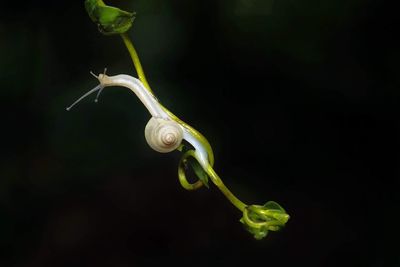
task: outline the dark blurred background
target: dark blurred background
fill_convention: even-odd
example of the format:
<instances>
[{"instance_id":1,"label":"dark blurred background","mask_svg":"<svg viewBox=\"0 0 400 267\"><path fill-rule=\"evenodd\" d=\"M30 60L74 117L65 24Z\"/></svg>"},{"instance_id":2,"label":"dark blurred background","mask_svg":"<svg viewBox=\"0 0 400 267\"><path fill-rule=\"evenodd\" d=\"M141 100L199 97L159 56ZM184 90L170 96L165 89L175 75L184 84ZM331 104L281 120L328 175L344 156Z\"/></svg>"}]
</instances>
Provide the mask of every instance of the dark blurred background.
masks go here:
<instances>
[{"instance_id":1,"label":"dark blurred background","mask_svg":"<svg viewBox=\"0 0 400 267\"><path fill-rule=\"evenodd\" d=\"M269 200L278 201L292 216L286 228L258 242L243 230L239 220L241 215L214 186L194 192L186 192L179 184L177 177L178 152L164 155L152 151L145 142L143 131L149 115L137 98L128 90L120 88L105 90L98 104L92 103L93 97L86 99L69 113L64 108L85 92L98 84L88 71L101 72L106 66L110 75L122 73L136 75L127 52L118 36L106 37L100 34L85 12L82 1L3 1L0 10L0 90L2 126L0 173L0 266L149 266L165 264L192 266L400 266L399 245L399 179L398 134L399 72L398 9L384 1L338 0L319 1L273 0L203 0L193 1L133 0L106 2L138 13L131 35L137 47L150 83L161 101L181 118L202 132L210 141L216 153L216 169L230 189L245 202L262 204Z\"/></svg>"}]
</instances>

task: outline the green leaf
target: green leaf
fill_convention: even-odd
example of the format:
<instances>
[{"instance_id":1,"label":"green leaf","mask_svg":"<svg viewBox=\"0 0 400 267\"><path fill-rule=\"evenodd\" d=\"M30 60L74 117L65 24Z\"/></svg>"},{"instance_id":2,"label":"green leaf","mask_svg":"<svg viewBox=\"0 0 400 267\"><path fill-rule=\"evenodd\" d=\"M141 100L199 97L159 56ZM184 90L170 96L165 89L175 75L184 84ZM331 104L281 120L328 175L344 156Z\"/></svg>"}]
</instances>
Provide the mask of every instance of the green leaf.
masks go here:
<instances>
[{"instance_id":1,"label":"green leaf","mask_svg":"<svg viewBox=\"0 0 400 267\"><path fill-rule=\"evenodd\" d=\"M124 33L129 30L132 26L136 13L134 12L128 12L112 6L108 6L101 0L85 0L85 7L88 14L92 21L97 24L100 32L106 35L120 34Z\"/></svg>"},{"instance_id":2,"label":"green leaf","mask_svg":"<svg viewBox=\"0 0 400 267\"><path fill-rule=\"evenodd\" d=\"M209 188L208 177L207 173L204 170L198 161L194 158L191 157L187 159L187 160L189 164L193 169L194 172L201 182L208 188Z\"/></svg>"},{"instance_id":3,"label":"green leaf","mask_svg":"<svg viewBox=\"0 0 400 267\"><path fill-rule=\"evenodd\" d=\"M190 157L185 158L184 162L186 167L189 165L193 170L195 174L202 183L208 188L209 188L209 178L207 173L206 172L197 160L196 158L192 157L188 156ZM179 151L183 153L184 154L191 149L186 146L187 145L182 144L176 149Z\"/></svg>"},{"instance_id":4,"label":"green leaf","mask_svg":"<svg viewBox=\"0 0 400 267\"><path fill-rule=\"evenodd\" d=\"M283 225L288 221L290 217L282 207L277 203L273 201L269 201L263 206L266 211L267 209L269 215L280 222Z\"/></svg>"}]
</instances>

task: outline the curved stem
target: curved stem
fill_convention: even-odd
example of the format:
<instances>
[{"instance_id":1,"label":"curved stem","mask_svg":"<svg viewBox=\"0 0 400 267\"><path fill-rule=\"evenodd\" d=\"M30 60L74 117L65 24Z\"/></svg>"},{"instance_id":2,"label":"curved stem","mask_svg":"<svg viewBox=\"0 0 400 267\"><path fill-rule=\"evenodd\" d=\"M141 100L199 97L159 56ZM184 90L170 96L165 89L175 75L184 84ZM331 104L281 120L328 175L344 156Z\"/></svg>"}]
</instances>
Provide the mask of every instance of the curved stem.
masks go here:
<instances>
[{"instance_id":1,"label":"curved stem","mask_svg":"<svg viewBox=\"0 0 400 267\"><path fill-rule=\"evenodd\" d=\"M228 189L219 176L215 171L209 163L207 166L202 166L210 178L211 180L219 189L232 204L242 212L246 209L247 205L241 201ZM194 150L190 150L186 152L186 156L191 156L200 162L198 157Z\"/></svg>"},{"instance_id":2,"label":"curved stem","mask_svg":"<svg viewBox=\"0 0 400 267\"><path fill-rule=\"evenodd\" d=\"M221 179L211 166L208 166L206 171L212 181L232 204L242 212L244 211L247 206L247 205L238 199L225 185Z\"/></svg>"},{"instance_id":3,"label":"curved stem","mask_svg":"<svg viewBox=\"0 0 400 267\"><path fill-rule=\"evenodd\" d=\"M147 89L152 93L154 93L153 92L148 83L144 72L138 55L136 50L131 40L127 34L128 33L123 33L121 34L120 34L126 47L127 48L132 60L137 73L139 78L146 88Z\"/></svg>"},{"instance_id":4,"label":"curved stem","mask_svg":"<svg viewBox=\"0 0 400 267\"><path fill-rule=\"evenodd\" d=\"M178 166L178 174L179 182L181 183L182 187L189 191L196 190L200 188L204 185L202 181L201 180L197 180L195 183L191 183L187 180L185 172L185 168L184 166L186 161L189 156L194 157L194 151L192 150L188 150L190 151L185 152L181 158L181 159Z\"/></svg>"},{"instance_id":5,"label":"curved stem","mask_svg":"<svg viewBox=\"0 0 400 267\"><path fill-rule=\"evenodd\" d=\"M196 136L205 147L208 154L210 164L204 169L209 176L212 181L228 199L236 208L243 212L247 206L247 205L238 199L225 185L221 179L212 167L214 161L214 157L212 149L209 143L205 137L200 133L196 130L187 124L182 121L166 108L160 104L163 109L176 121L185 127L195 136ZM126 33L122 33L121 36L128 50L140 80L146 88L153 94L153 92L150 87L148 83L144 72L138 55L136 50L133 45L132 41ZM187 187L193 190L200 186L200 184L195 184ZM191 156L196 157L194 152Z\"/></svg>"}]
</instances>

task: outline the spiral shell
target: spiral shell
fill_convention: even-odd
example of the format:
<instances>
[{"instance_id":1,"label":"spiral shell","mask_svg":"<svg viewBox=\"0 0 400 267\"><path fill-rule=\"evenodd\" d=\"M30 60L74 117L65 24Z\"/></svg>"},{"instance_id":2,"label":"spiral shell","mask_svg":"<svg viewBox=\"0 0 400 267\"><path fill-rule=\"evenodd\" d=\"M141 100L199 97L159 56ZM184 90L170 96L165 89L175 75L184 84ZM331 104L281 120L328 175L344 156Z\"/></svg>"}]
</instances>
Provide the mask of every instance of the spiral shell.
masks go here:
<instances>
[{"instance_id":1,"label":"spiral shell","mask_svg":"<svg viewBox=\"0 0 400 267\"><path fill-rule=\"evenodd\" d=\"M177 122L163 119L159 118L152 117L147 124L145 128L145 136L146 140L150 147L156 151L163 153L167 153L172 151L179 147L182 141L183 137L183 131L181 126Z\"/></svg>"}]
</instances>

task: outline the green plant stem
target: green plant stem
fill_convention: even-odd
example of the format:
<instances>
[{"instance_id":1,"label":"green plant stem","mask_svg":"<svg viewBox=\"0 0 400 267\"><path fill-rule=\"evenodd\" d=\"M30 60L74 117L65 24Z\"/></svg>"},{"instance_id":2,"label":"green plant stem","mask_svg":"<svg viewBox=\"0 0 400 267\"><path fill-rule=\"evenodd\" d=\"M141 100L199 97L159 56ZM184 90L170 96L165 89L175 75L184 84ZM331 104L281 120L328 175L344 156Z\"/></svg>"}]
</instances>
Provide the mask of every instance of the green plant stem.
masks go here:
<instances>
[{"instance_id":1,"label":"green plant stem","mask_svg":"<svg viewBox=\"0 0 400 267\"><path fill-rule=\"evenodd\" d=\"M212 181L236 208L243 212L247 206L247 205L238 199L225 185L221 179L212 167L214 160L213 153L210 145L206 138L197 131L182 121L169 111L169 110L162 106L167 113L176 121L180 123L199 139L206 149L209 157L210 163L205 170L207 174L208 174ZM153 92L150 87L148 83L140 61L139 57L135 48L131 40L127 34L123 33L121 36L125 45L127 48L132 60L137 73L140 80L149 91L153 94ZM196 158L193 150L193 154L189 155ZM198 184L195 185L198 187Z\"/></svg>"},{"instance_id":2,"label":"green plant stem","mask_svg":"<svg viewBox=\"0 0 400 267\"><path fill-rule=\"evenodd\" d=\"M238 199L225 185L221 179L211 166L208 166L207 170L206 171L212 181L232 204L242 212L244 211L247 206L247 205Z\"/></svg>"},{"instance_id":3,"label":"green plant stem","mask_svg":"<svg viewBox=\"0 0 400 267\"><path fill-rule=\"evenodd\" d=\"M211 180L225 196L232 204L242 212L243 212L248 205L247 205L238 199L225 185L222 180L212 167L210 163L205 166L202 166L204 170L210 178ZM187 181L184 172L183 163L188 159L186 158L191 157L200 162L198 156L194 150L189 150L185 152L180 161L178 171L178 176L182 186L188 190L195 190L201 187L202 185L200 180L192 184Z\"/></svg>"},{"instance_id":4,"label":"green plant stem","mask_svg":"<svg viewBox=\"0 0 400 267\"><path fill-rule=\"evenodd\" d=\"M140 61L139 57L135 48L132 42L127 33L124 33L120 34L126 47L127 48L133 62L135 68L138 75L138 77L145 87L152 93L154 93L153 92L147 80Z\"/></svg>"}]
</instances>

